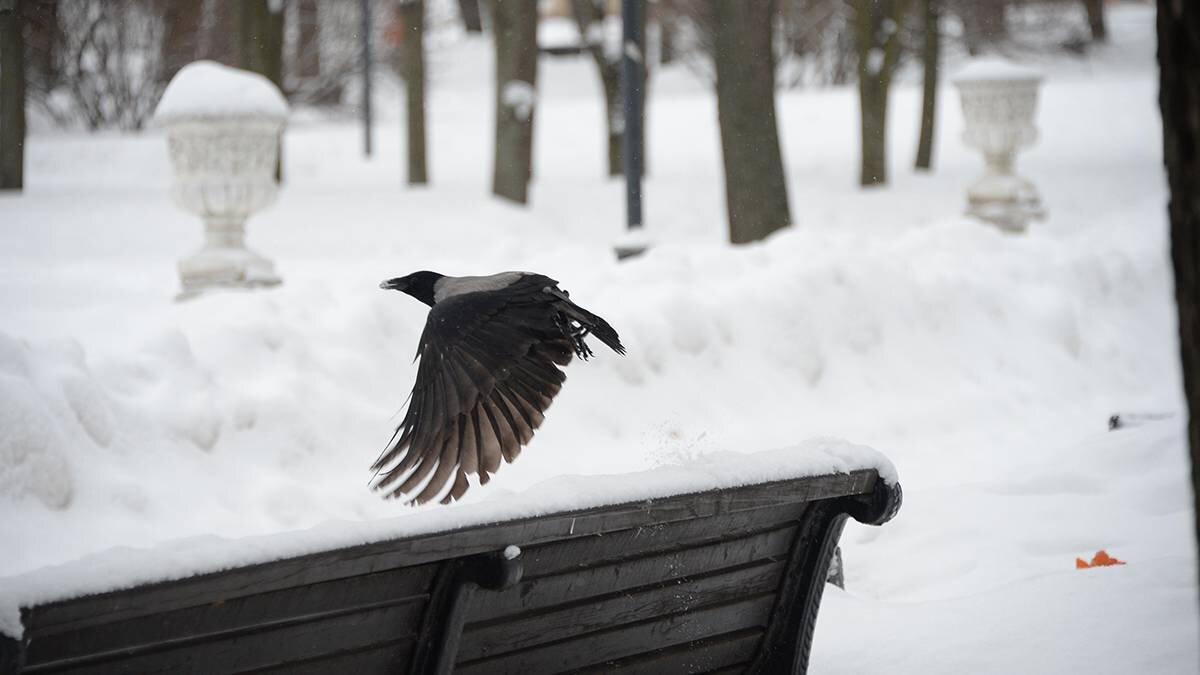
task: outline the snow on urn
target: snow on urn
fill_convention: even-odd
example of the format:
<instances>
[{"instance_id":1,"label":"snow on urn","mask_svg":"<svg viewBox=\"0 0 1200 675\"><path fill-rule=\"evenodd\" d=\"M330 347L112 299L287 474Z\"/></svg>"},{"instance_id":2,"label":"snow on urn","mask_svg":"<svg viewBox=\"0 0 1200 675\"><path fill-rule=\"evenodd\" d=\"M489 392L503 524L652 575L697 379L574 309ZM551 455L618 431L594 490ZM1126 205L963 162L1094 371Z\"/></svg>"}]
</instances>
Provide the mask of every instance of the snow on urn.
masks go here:
<instances>
[{"instance_id":1,"label":"snow on urn","mask_svg":"<svg viewBox=\"0 0 1200 675\"><path fill-rule=\"evenodd\" d=\"M1030 220L1044 215L1036 189L1030 182L1016 175L1013 168L1016 151L1033 144L1038 138L1034 120L1041 75L1035 70L1020 66L998 57L987 57L972 61L953 80L961 96L965 124L963 139L964 143L983 152L986 166L984 175L968 189L968 214L992 223L1006 231L1020 232L1025 230Z\"/></svg>"},{"instance_id":2,"label":"snow on urn","mask_svg":"<svg viewBox=\"0 0 1200 675\"><path fill-rule=\"evenodd\" d=\"M281 92L264 76L208 61L198 61L183 67L166 88L155 112L155 123L166 130L170 159L175 175L171 193L178 206L203 218L206 242L200 251L178 262L183 298L207 289L221 287L259 287L280 284L272 262L244 246L246 218L274 202L278 190L274 177L280 138L289 111Z\"/></svg>"}]
</instances>

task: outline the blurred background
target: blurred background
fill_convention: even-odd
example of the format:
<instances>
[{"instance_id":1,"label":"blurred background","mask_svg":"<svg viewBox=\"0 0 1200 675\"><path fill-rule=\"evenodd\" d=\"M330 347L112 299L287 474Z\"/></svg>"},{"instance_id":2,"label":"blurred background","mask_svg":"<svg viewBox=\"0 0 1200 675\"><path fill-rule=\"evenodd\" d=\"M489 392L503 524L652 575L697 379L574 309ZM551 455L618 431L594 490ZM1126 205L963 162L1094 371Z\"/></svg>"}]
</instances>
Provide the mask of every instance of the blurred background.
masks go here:
<instances>
[{"instance_id":1,"label":"blurred background","mask_svg":"<svg viewBox=\"0 0 1200 675\"><path fill-rule=\"evenodd\" d=\"M903 513L883 530L850 525L843 538L846 590L828 589L813 654L814 672L1198 672L1196 567L1167 222L1153 3L1136 0L662 0L632 3L642 35L623 48L621 2L589 0L194 0L0 0L0 269L0 542L0 576L16 575L117 546L150 546L194 536L240 537L422 513L370 494L367 468L389 438L416 373L412 360L427 308L376 284L423 268L458 276L521 269L547 274L618 329L630 353L575 365L535 442L466 503L512 498L568 475L637 472L784 446L828 435L874 446L895 461L907 494ZM183 106L274 111L270 100L184 83L185 65L204 59L261 75L286 99L286 120L262 195L246 219L245 244L271 262L279 282L189 290L178 265L206 242L205 225L180 191L190 178L173 126L155 114L173 78ZM1020 218L993 218L980 196L981 177L1004 175ZM621 87L623 58L643 65L626 86L645 106L631 125ZM1129 563L1113 570L1074 570L1100 548ZM1002 85L987 107L967 105L979 82ZM641 207L628 209L627 167ZM938 644L938 662L912 645Z\"/></svg>"}]
</instances>

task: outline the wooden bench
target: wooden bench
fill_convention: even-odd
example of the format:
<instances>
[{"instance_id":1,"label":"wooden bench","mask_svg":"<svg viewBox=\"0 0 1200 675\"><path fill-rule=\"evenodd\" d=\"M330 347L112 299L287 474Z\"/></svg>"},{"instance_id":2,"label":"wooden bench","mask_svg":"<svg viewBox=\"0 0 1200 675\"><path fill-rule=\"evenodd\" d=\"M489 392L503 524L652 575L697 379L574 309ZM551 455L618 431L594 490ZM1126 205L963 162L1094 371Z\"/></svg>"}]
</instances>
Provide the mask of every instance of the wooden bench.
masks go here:
<instances>
[{"instance_id":1,"label":"wooden bench","mask_svg":"<svg viewBox=\"0 0 1200 675\"><path fill-rule=\"evenodd\" d=\"M829 563L847 516L878 526L896 514L901 500L899 484L887 485L873 469L696 493L510 521L362 545L101 594L21 608L23 639L0 638L0 673L213 673L256 670L286 673L537 673L616 670L651 673L718 672L804 672Z\"/></svg>"}]
</instances>

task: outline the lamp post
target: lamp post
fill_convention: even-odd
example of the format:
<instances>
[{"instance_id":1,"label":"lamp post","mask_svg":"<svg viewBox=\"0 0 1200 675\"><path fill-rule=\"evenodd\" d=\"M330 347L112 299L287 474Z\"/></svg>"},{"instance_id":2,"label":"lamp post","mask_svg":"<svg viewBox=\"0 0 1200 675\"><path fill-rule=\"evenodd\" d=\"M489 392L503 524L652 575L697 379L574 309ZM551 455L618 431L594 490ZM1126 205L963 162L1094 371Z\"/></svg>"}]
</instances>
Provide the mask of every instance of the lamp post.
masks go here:
<instances>
[{"instance_id":1,"label":"lamp post","mask_svg":"<svg viewBox=\"0 0 1200 675\"><path fill-rule=\"evenodd\" d=\"M644 55L640 47L641 23L640 0L622 0L622 63L620 75L620 89L623 111L622 148L622 159L626 188L626 232L616 245L614 249L619 260L641 254L647 247L643 229L641 185L642 179L642 109L643 103L642 70L645 66Z\"/></svg>"},{"instance_id":2,"label":"lamp post","mask_svg":"<svg viewBox=\"0 0 1200 675\"><path fill-rule=\"evenodd\" d=\"M370 37L371 29L370 0L361 0L361 44L362 50L361 55L363 79L362 84L362 99L361 108L364 138L364 154L369 158L372 154L372 119L371 96L371 54Z\"/></svg>"}]
</instances>

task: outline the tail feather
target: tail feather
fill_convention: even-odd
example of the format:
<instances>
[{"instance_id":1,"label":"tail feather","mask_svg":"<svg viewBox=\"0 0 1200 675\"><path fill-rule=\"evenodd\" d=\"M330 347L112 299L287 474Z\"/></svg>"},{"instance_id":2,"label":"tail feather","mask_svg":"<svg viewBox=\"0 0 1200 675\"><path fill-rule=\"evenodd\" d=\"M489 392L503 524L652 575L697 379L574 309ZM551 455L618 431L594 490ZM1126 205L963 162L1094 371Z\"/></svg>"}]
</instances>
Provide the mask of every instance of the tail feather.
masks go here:
<instances>
[{"instance_id":1,"label":"tail feather","mask_svg":"<svg viewBox=\"0 0 1200 675\"><path fill-rule=\"evenodd\" d=\"M607 321L574 303L566 293L556 288L546 288L547 292L552 294L559 300L555 304L556 308L567 318L573 320L618 354L624 355L625 351L618 334Z\"/></svg>"},{"instance_id":2,"label":"tail feather","mask_svg":"<svg viewBox=\"0 0 1200 675\"><path fill-rule=\"evenodd\" d=\"M578 321L603 343L618 354L624 355L626 350L621 343L618 334L607 321L600 317L575 306L579 311L585 315L584 319L575 319Z\"/></svg>"}]
</instances>

